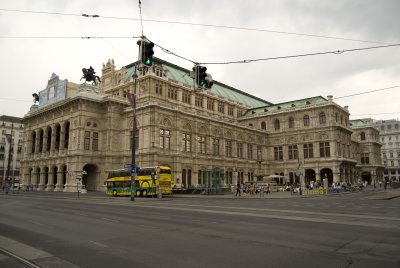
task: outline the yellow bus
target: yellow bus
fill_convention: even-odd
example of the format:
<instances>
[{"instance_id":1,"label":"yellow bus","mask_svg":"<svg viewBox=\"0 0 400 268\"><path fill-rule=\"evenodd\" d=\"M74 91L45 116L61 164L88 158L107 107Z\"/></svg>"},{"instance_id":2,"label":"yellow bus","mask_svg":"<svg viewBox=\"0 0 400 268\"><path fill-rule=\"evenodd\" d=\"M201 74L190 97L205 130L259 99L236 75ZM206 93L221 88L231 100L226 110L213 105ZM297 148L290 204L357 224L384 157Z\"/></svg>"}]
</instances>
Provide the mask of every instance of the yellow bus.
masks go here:
<instances>
[{"instance_id":1,"label":"yellow bus","mask_svg":"<svg viewBox=\"0 0 400 268\"><path fill-rule=\"evenodd\" d=\"M159 188L162 188L162 195L167 195L172 193L172 189L171 185L173 182L170 168L165 166L158 166L154 167L150 167L140 168L135 179L135 196L143 196L141 197L156 195ZM114 170L109 172L108 178L106 181L106 194L113 196L131 196L131 170Z\"/></svg>"},{"instance_id":2,"label":"yellow bus","mask_svg":"<svg viewBox=\"0 0 400 268\"><path fill-rule=\"evenodd\" d=\"M155 166L151 167L146 167L140 168L137 174L135 181L139 181L140 187L136 187L135 183L135 196L144 196L157 194L157 191L160 187L162 190L162 195L170 195L172 192L172 187L173 181L170 168L166 166Z\"/></svg>"}]
</instances>

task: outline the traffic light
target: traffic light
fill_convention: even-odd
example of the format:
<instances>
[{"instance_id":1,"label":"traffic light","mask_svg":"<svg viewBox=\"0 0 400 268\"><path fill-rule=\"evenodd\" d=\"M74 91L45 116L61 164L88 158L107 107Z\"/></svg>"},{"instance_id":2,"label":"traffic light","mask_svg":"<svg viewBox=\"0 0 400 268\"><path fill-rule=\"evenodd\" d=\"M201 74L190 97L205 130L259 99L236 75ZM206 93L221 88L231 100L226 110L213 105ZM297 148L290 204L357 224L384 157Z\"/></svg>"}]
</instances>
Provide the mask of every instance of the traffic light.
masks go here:
<instances>
[{"instance_id":1,"label":"traffic light","mask_svg":"<svg viewBox=\"0 0 400 268\"><path fill-rule=\"evenodd\" d=\"M196 85L200 88L210 89L212 87L213 83L212 77L210 74L206 73L207 69L206 67L200 65L196 65L191 69L193 70L190 74L191 77L194 78L195 82Z\"/></svg>"},{"instance_id":2,"label":"traffic light","mask_svg":"<svg viewBox=\"0 0 400 268\"><path fill-rule=\"evenodd\" d=\"M197 65L193 68L195 83L200 87L204 87L206 84L206 80L207 74L206 72L207 68L199 65Z\"/></svg>"},{"instance_id":3,"label":"traffic light","mask_svg":"<svg viewBox=\"0 0 400 268\"><path fill-rule=\"evenodd\" d=\"M144 39L138 41L138 45L140 46L140 59L141 63L147 66L152 66L154 58L153 60L153 57L154 53L153 49L154 47L154 43Z\"/></svg>"}]
</instances>

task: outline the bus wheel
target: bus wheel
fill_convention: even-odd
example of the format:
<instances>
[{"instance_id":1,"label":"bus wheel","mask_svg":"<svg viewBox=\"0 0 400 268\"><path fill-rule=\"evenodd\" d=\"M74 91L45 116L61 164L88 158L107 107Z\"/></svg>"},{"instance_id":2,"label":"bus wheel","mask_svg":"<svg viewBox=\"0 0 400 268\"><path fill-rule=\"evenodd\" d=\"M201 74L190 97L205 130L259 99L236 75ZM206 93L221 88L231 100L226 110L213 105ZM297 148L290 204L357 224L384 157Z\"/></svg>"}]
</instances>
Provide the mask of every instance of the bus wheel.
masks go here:
<instances>
[{"instance_id":1,"label":"bus wheel","mask_svg":"<svg viewBox=\"0 0 400 268\"><path fill-rule=\"evenodd\" d=\"M117 195L117 191L115 190L113 190L113 196L116 197Z\"/></svg>"},{"instance_id":2,"label":"bus wheel","mask_svg":"<svg viewBox=\"0 0 400 268\"><path fill-rule=\"evenodd\" d=\"M136 192L136 196L139 197L141 194L140 190L137 190Z\"/></svg>"},{"instance_id":3,"label":"bus wheel","mask_svg":"<svg viewBox=\"0 0 400 268\"><path fill-rule=\"evenodd\" d=\"M142 196L145 197L147 196L147 191L145 190L142 191Z\"/></svg>"}]
</instances>

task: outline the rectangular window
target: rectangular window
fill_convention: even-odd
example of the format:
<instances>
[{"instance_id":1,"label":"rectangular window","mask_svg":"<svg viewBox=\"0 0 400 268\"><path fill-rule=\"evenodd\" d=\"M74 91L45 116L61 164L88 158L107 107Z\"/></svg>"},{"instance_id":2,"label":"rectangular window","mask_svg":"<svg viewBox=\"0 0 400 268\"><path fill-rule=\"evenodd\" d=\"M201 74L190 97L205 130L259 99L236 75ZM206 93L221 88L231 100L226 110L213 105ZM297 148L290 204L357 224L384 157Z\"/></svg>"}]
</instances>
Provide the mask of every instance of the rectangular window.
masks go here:
<instances>
[{"instance_id":1,"label":"rectangular window","mask_svg":"<svg viewBox=\"0 0 400 268\"><path fill-rule=\"evenodd\" d=\"M203 136L198 136L198 143L199 149L199 153L206 154L206 138Z\"/></svg>"},{"instance_id":2,"label":"rectangular window","mask_svg":"<svg viewBox=\"0 0 400 268\"><path fill-rule=\"evenodd\" d=\"M289 159L298 159L298 150L297 145L289 145L288 148L288 155Z\"/></svg>"},{"instance_id":3,"label":"rectangular window","mask_svg":"<svg viewBox=\"0 0 400 268\"><path fill-rule=\"evenodd\" d=\"M243 158L243 143L239 143L238 141L237 146L237 157L239 158Z\"/></svg>"},{"instance_id":4,"label":"rectangular window","mask_svg":"<svg viewBox=\"0 0 400 268\"><path fill-rule=\"evenodd\" d=\"M195 99L195 105L198 107L203 107L203 97L199 96L196 96Z\"/></svg>"},{"instance_id":5,"label":"rectangular window","mask_svg":"<svg viewBox=\"0 0 400 268\"><path fill-rule=\"evenodd\" d=\"M305 160L307 158L313 158L313 144L309 143L311 144L304 144L303 147L304 152L304 156Z\"/></svg>"},{"instance_id":6,"label":"rectangular window","mask_svg":"<svg viewBox=\"0 0 400 268\"><path fill-rule=\"evenodd\" d=\"M186 152L191 152L191 135L186 133L183 133L183 151Z\"/></svg>"},{"instance_id":7,"label":"rectangular window","mask_svg":"<svg viewBox=\"0 0 400 268\"><path fill-rule=\"evenodd\" d=\"M98 149L99 136L98 138L99 134L98 132L93 132L93 136L92 149L94 151L98 151L99 147Z\"/></svg>"},{"instance_id":8,"label":"rectangular window","mask_svg":"<svg viewBox=\"0 0 400 268\"><path fill-rule=\"evenodd\" d=\"M278 147L274 147L274 160L280 161L283 160L283 151L282 146L276 146Z\"/></svg>"},{"instance_id":9,"label":"rectangular window","mask_svg":"<svg viewBox=\"0 0 400 268\"><path fill-rule=\"evenodd\" d=\"M330 147L329 142L320 142L320 157L330 157Z\"/></svg>"},{"instance_id":10,"label":"rectangular window","mask_svg":"<svg viewBox=\"0 0 400 268\"><path fill-rule=\"evenodd\" d=\"M212 141L213 151L213 155L219 156L217 155L221 154L219 152L219 139L213 138Z\"/></svg>"},{"instance_id":11,"label":"rectangular window","mask_svg":"<svg viewBox=\"0 0 400 268\"><path fill-rule=\"evenodd\" d=\"M247 144L247 158L251 160L253 159L253 144Z\"/></svg>"},{"instance_id":12,"label":"rectangular window","mask_svg":"<svg viewBox=\"0 0 400 268\"><path fill-rule=\"evenodd\" d=\"M225 155L229 157L232 157L232 142L231 140L227 140L225 143Z\"/></svg>"},{"instance_id":13,"label":"rectangular window","mask_svg":"<svg viewBox=\"0 0 400 268\"><path fill-rule=\"evenodd\" d=\"M84 150L90 150L90 133L89 131L85 131L84 136Z\"/></svg>"},{"instance_id":14,"label":"rectangular window","mask_svg":"<svg viewBox=\"0 0 400 268\"><path fill-rule=\"evenodd\" d=\"M161 95L162 95L162 85L160 84L156 84L156 94Z\"/></svg>"},{"instance_id":15,"label":"rectangular window","mask_svg":"<svg viewBox=\"0 0 400 268\"><path fill-rule=\"evenodd\" d=\"M233 116L234 114L234 107L230 106L228 106L228 114L229 116Z\"/></svg>"},{"instance_id":16,"label":"rectangular window","mask_svg":"<svg viewBox=\"0 0 400 268\"><path fill-rule=\"evenodd\" d=\"M220 102L218 104L218 112L220 113L224 113L224 103Z\"/></svg>"},{"instance_id":17,"label":"rectangular window","mask_svg":"<svg viewBox=\"0 0 400 268\"><path fill-rule=\"evenodd\" d=\"M361 156L361 164L369 164L369 154L367 153L362 153Z\"/></svg>"},{"instance_id":18,"label":"rectangular window","mask_svg":"<svg viewBox=\"0 0 400 268\"><path fill-rule=\"evenodd\" d=\"M182 94L182 102L189 104L190 104L191 98L190 93L184 92Z\"/></svg>"},{"instance_id":19,"label":"rectangular window","mask_svg":"<svg viewBox=\"0 0 400 268\"><path fill-rule=\"evenodd\" d=\"M214 109L214 101L211 99L207 99L207 109L213 111Z\"/></svg>"},{"instance_id":20,"label":"rectangular window","mask_svg":"<svg viewBox=\"0 0 400 268\"><path fill-rule=\"evenodd\" d=\"M169 88L168 91L168 98L175 100L177 100L177 94L178 96L177 91L177 90L173 88Z\"/></svg>"},{"instance_id":21,"label":"rectangular window","mask_svg":"<svg viewBox=\"0 0 400 268\"><path fill-rule=\"evenodd\" d=\"M170 130L164 129L160 129L159 134L160 134L159 138L160 142L160 148L165 149L170 149Z\"/></svg>"}]
</instances>

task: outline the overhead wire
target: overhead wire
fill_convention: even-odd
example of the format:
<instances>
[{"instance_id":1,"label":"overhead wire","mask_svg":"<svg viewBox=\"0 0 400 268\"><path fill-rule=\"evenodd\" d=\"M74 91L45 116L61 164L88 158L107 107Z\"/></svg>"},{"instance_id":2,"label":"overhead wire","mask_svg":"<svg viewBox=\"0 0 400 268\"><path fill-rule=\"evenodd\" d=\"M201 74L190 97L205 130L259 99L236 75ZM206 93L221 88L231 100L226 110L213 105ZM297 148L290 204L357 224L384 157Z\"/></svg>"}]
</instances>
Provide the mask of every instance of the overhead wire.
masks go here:
<instances>
[{"instance_id":1,"label":"overhead wire","mask_svg":"<svg viewBox=\"0 0 400 268\"><path fill-rule=\"evenodd\" d=\"M260 31L284 34L288 34L313 37L335 39L360 42L381 44L383 45L367 47L348 49L320 52L283 56L240 60L236 61L218 62L204 62L200 63L185 57L179 55L163 47L154 41L153 43L165 53L172 55L190 62L196 64L222 65L231 64L248 63L262 61L274 60L292 58L321 55L332 54L342 54L346 52L350 52L374 49L400 46L400 44L390 44L381 42L361 40L336 37L325 36L309 34L295 33L253 28L249 28L229 26L197 23L181 22L154 20L143 20L141 9L141 1L139 0L140 19L115 17L83 14L63 13L55 12L33 11L6 9L0 8L0 11L7 11L31 13L56 15L73 16L81 16L91 18L121 19L130 20L140 20L142 37L107 36L90 36L80 37L68 36L70 37L60 36L49 37L41 36L25 36L27 37L0 36L0 38L23 38L27 39L31 38L46 39L44 38L55 39L59 39L63 38L72 39L107 39L118 38L122 39L133 38L143 38L144 35L143 30L143 21L189 25L211 27L228 28L233 29L255 31ZM338 99L376 92L399 87L399 85L354 94L333 98ZM8 99L8 100L21 101L25 101L23 100ZM0 98L1 99L5 100L5 98ZM110 46L113 46L109 43Z\"/></svg>"},{"instance_id":2,"label":"overhead wire","mask_svg":"<svg viewBox=\"0 0 400 268\"><path fill-rule=\"evenodd\" d=\"M211 24L199 23L176 21L164 20L146 19L142 19L141 8L140 9L140 18L119 17L111 16L104 16L96 14L91 14L91 15L84 13L81 14L71 13L49 12L45 11L34 11L26 10L10 9L0 8L0 11L28 13L39 14L54 15L71 16L91 18L116 19L114 20L132 20L141 22L142 32L143 36L143 27L142 22L144 21L158 23L176 24L181 25L197 26L219 28L250 31L262 32L282 34L300 36L319 38L339 40L347 41L368 43L383 44L390 44L386 42L367 40L348 38L322 35L303 33L283 31L264 29L257 28L243 27L224 25ZM141 1L139 1L139 5L141 5Z\"/></svg>"},{"instance_id":3,"label":"overhead wire","mask_svg":"<svg viewBox=\"0 0 400 268\"><path fill-rule=\"evenodd\" d=\"M399 88L400 86L400 85L395 85L397 86L392 86L384 88L378 89L367 91L362 92L348 95L332 98L335 99L340 99L350 97L366 94L371 93L382 91L395 88Z\"/></svg>"}]
</instances>

